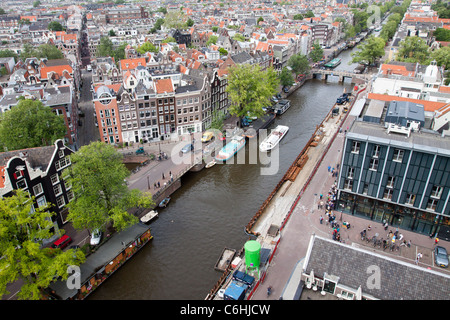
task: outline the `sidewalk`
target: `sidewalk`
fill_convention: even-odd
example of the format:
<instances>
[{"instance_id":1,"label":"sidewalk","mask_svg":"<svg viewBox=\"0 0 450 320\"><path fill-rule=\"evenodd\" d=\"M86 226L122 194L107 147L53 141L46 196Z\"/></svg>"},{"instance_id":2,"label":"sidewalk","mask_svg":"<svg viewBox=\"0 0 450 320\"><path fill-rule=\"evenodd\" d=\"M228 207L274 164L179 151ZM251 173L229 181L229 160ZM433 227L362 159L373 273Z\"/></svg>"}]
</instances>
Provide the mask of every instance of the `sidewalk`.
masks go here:
<instances>
[{"instance_id":1,"label":"sidewalk","mask_svg":"<svg viewBox=\"0 0 450 320\"><path fill-rule=\"evenodd\" d=\"M318 169L292 213L281 234L281 238L277 250L269 267L264 282L259 285L251 299L256 300L267 300L267 287L272 286L273 290L270 299L277 299L281 297L286 300L292 299L298 286L301 273L300 262L305 256L312 233L324 237L332 238L332 227L325 222L325 210L318 210L319 195L323 194L325 198L336 179L328 170L328 166L336 166L341 160L343 146L345 139L345 133L339 133L323 159ZM406 241L411 240L412 244L410 248L402 246L399 251L393 251L374 248L372 244L361 240L360 232L371 224L371 231L367 232L370 238L377 233L385 239L389 230L396 231L395 227L389 226L386 232L380 223L359 217L346 214L334 209L336 220L339 224L342 242L379 253L391 256L406 262L415 263L415 258L418 252L422 253L423 257L420 261L419 266L430 268L441 272L450 273L450 270L434 267L433 260L434 238L407 230L399 229ZM353 121L353 117L348 116L341 128L346 128ZM444 246L450 253L450 242L440 241L439 245ZM351 228L347 229L342 226L343 221L350 222ZM319 218L322 214L324 220L321 225Z\"/></svg>"}]
</instances>

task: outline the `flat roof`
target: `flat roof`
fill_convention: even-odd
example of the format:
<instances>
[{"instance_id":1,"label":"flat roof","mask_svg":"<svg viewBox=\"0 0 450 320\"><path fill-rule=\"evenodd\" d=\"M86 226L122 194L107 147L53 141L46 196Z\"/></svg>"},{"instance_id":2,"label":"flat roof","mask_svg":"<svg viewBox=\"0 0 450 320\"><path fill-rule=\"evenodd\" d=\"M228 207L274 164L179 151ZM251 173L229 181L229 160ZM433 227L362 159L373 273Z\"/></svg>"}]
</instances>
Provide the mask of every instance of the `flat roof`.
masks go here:
<instances>
[{"instance_id":1,"label":"flat roof","mask_svg":"<svg viewBox=\"0 0 450 320\"><path fill-rule=\"evenodd\" d=\"M382 125L373 123L360 121L359 120L354 122L347 135L347 138L389 145L394 145L400 147L400 148L411 149L428 153L434 153L446 156L450 156L450 139L437 133L426 131L421 129L419 132L412 131L409 137L403 134L392 133L388 133L386 128Z\"/></svg>"}]
</instances>

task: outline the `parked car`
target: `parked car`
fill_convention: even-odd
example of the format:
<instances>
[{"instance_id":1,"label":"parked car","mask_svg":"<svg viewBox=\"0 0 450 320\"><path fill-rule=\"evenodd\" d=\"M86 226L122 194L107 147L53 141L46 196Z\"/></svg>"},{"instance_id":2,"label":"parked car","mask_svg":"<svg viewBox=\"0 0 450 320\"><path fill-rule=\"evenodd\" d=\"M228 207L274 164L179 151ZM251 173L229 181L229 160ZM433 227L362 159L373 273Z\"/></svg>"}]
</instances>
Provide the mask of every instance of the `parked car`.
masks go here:
<instances>
[{"instance_id":1,"label":"parked car","mask_svg":"<svg viewBox=\"0 0 450 320\"><path fill-rule=\"evenodd\" d=\"M93 245L97 245L99 244L101 239L102 233L100 229L94 229L94 230L91 235L90 244Z\"/></svg>"},{"instance_id":2,"label":"parked car","mask_svg":"<svg viewBox=\"0 0 450 320\"><path fill-rule=\"evenodd\" d=\"M87 71L91 72L89 71L92 71L92 66L91 65L87 65L87 69L86 67Z\"/></svg>"},{"instance_id":3,"label":"parked car","mask_svg":"<svg viewBox=\"0 0 450 320\"><path fill-rule=\"evenodd\" d=\"M449 259L448 258L448 254L445 248L440 246L436 246L434 252L434 259L437 266L447 268L448 266Z\"/></svg>"},{"instance_id":4,"label":"parked car","mask_svg":"<svg viewBox=\"0 0 450 320\"><path fill-rule=\"evenodd\" d=\"M201 139L201 141L205 143L206 142L207 142L211 141L214 137L214 136L213 132L209 131L204 133Z\"/></svg>"},{"instance_id":5,"label":"parked car","mask_svg":"<svg viewBox=\"0 0 450 320\"><path fill-rule=\"evenodd\" d=\"M193 144L190 143L186 145L181 149L182 154L183 153L187 153L194 150L194 148Z\"/></svg>"},{"instance_id":6,"label":"parked car","mask_svg":"<svg viewBox=\"0 0 450 320\"><path fill-rule=\"evenodd\" d=\"M72 240L68 235L64 235L55 241L53 243L51 247L54 248L58 248L63 249L69 245L71 242L72 244Z\"/></svg>"}]
</instances>

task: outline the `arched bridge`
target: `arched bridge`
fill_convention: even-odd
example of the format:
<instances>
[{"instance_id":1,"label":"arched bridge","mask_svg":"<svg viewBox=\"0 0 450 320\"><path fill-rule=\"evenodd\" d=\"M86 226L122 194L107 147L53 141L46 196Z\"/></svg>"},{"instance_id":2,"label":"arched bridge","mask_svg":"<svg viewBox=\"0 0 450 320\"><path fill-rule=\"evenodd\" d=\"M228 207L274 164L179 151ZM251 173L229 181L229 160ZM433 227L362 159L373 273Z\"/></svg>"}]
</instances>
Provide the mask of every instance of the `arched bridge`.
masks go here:
<instances>
[{"instance_id":1,"label":"arched bridge","mask_svg":"<svg viewBox=\"0 0 450 320\"><path fill-rule=\"evenodd\" d=\"M371 74L360 74L348 71L337 70L323 69L319 69L315 68L310 70L313 77L317 77L317 75L321 75L322 79L325 80L330 76L335 76L339 77L339 82L341 82L345 80L343 79L347 77L350 78L355 78L367 81L371 78Z\"/></svg>"}]
</instances>

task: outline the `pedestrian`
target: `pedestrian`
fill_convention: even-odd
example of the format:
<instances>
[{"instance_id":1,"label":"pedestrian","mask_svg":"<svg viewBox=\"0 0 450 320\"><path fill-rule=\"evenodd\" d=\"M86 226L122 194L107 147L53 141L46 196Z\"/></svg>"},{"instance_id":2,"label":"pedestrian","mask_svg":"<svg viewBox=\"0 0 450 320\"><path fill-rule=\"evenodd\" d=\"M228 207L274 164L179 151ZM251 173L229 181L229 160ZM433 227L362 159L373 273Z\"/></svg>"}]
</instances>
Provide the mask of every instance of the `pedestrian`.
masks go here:
<instances>
[{"instance_id":1,"label":"pedestrian","mask_svg":"<svg viewBox=\"0 0 450 320\"><path fill-rule=\"evenodd\" d=\"M324 223L323 222L323 218L324 217L320 216L320 224Z\"/></svg>"},{"instance_id":2,"label":"pedestrian","mask_svg":"<svg viewBox=\"0 0 450 320\"><path fill-rule=\"evenodd\" d=\"M323 209L323 205L324 205L323 201L320 201L320 208Z\"/></svg>"},{"instance_id":3,"label":"pedestrian","mask_svg":"<svg viewBox=\"0 0 450 320\"><path fill-rule=\"evenodd\" d=\"M417 254L416 260L416 264L417 266L419 262L422 257L422 254L420 252Z\"/></svg>"},{"instance_id":4,"label":"pedestrian","mask_svg":"<svg viewBox=\"0 0 450 320\"><path fill-rule=\"evenodd\" d=\"M435 245L437 245L439 241L439 240L436 236L435 241Z\"/></svg>"},{"instance_id":5,"label":"pedestrian","mask_svg":"<svg viewBox=\"0 0 450 320\"><path fill-rule=\"evenodd\" d=\"M158 188L160 188L160 183L159 180L157 184Z\"/></svg>"},{"instance_id":6,"label":"pedestrian","mask_svg":"<svg viewBox=\"0 0 450 320\"><path fill-rule=\"evenodd\" d=\"M162 173L162 174L162 178L164 181L165 177L164 173Z\"/></svg>"},{"instance_id":7,"label":"pedestrian","mask_svg":"<svg viewBox=\"0 0 450 320\"><path fill-rule=\"evenodd\" d=\"M320 194L320 200L322 200L323 196L323 194Z\"/></svg>"},{"instance_id":8,"label":"pedestrian","mask_svg":"<svg viewBox=\"0 0 450 320\"><path fill-rule=\"evenodd\" d=\"M156 181L154 184L154 189L156 189Z\"/></svg>"},{"instance_id":9,"label":"pedestrian","mask_svg":"<svg viewBox=\"0 0 450 320\"><path fill-rule=\"evenodd\" d=\"M331 168L331 166L328 166L328 172L330 172Z\"/></svg>"}]
</instances>

